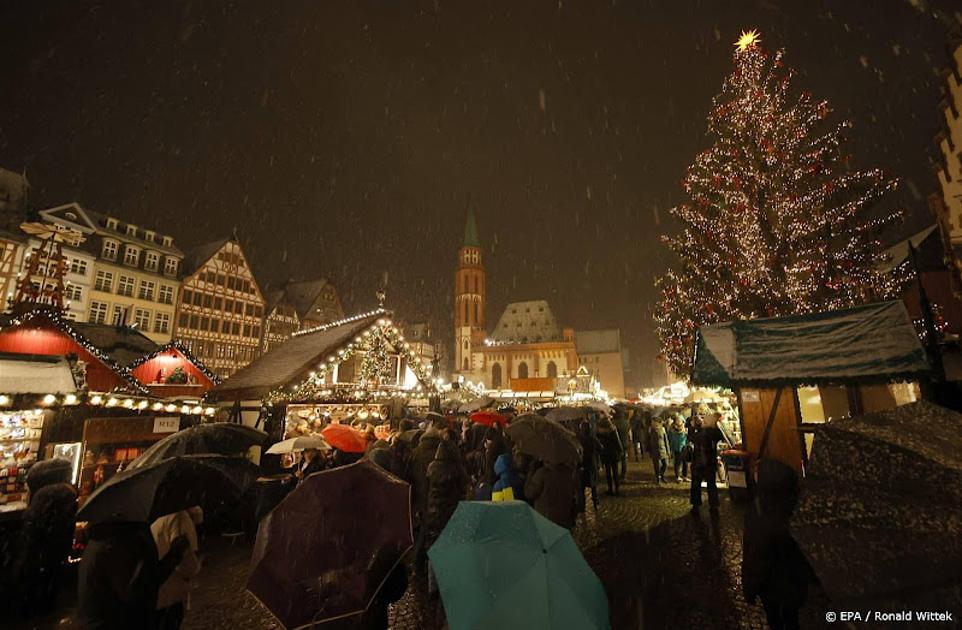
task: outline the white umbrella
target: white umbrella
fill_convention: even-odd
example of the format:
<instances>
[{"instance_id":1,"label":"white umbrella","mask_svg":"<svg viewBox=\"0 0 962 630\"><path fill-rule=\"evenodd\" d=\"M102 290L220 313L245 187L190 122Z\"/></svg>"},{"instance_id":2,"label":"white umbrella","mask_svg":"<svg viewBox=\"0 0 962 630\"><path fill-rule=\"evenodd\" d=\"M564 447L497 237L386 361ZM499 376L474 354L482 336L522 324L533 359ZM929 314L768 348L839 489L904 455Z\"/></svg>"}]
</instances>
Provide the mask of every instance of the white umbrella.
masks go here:
<instances>
[{"instance_id":1,"label":"white umbrella","mask_svg":"<svg viewBox=\"0 0 962 630\"><path fill-rule=\"evenodd\" d=\"M610 414L611 410L609 406L605 403L598 401L590 401L586 406L593 409L600 411L606 414Z\"/></svg>"},{"instance_id":2,"label":"white umbrella","mask_svg":"<svg viewBox=\"0 0 962 630\"><path fill-rule=\"evenodd\" d=\"M321 436L301 436L287 439L272 445L267 451L268 454L285 454L308 449L316 449L325 451L329 451L331 447Z\"/></svg>"}]
</instances>

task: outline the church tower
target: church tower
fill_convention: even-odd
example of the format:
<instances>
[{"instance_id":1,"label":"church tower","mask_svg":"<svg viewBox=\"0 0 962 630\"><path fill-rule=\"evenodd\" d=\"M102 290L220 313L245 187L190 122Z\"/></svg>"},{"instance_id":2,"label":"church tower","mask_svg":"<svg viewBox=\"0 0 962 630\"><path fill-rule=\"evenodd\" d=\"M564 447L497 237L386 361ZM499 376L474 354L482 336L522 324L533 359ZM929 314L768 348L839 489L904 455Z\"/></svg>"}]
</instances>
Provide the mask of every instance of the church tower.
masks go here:
<instances>
[{"instance_id":1,"label":"church tower","mask_svg":"<svg viewBox=\"0 0 962 630\"><path fill-rule=\"evenodd\" d=\"M458 252L458 263L455 279L454 303L455 311L454 323L455 327L455 359L454 372L469 375L472 371L472 350L481 346L485 337L485 273L483 265L481 248L473 208L469 207L467 217L463 243Z\"/></svg>"}]
</instances>

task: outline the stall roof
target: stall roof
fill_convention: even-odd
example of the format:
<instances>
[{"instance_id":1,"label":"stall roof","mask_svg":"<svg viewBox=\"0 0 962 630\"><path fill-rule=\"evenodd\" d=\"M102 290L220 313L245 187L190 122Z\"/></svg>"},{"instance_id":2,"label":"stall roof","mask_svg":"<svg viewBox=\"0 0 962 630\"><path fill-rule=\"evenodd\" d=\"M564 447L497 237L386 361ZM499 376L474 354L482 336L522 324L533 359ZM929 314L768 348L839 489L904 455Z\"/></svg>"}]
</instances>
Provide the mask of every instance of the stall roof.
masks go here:
<instances>
[{"instance_id":1,"label":"stall roof","mask_svg":"<svg viewBox=\"0 0 962 630\"><path fill-rule=\"evenodd\" d=\"M699 328L692 378L693 384L726 386L874 382L916 377L929 370L926 355L903 303L899 301L889 301L829 312L707 325Z\"/></svg>"},{"instance_id":2,"label":"stall roof","mask_svg":"<svg viewBox=\"0 0 962 630\"><path fill-rule=\"evenodd\" d=\"M41 355L0 353L0 392L7 394L47 394L54 393L65 394L78 392L71 370L70 364L64 357Z\"/></svg>"},{"instance_id":3,"label":"stall roof","mask_svg":"<svg viewBox=\"0 0 962 630\"><path fill-rule=\"evenodd\" d=\"M378 320L386 316L385 311L376 311L364 317L349 320L339 324L319 327L315 330L296 335L278 347L261 356L216 387L208 394L211 398L219 400L245 400L260 399L273 390L303 378L329 355L348 343L355 337Z\"/></svg>"}]
</instances>

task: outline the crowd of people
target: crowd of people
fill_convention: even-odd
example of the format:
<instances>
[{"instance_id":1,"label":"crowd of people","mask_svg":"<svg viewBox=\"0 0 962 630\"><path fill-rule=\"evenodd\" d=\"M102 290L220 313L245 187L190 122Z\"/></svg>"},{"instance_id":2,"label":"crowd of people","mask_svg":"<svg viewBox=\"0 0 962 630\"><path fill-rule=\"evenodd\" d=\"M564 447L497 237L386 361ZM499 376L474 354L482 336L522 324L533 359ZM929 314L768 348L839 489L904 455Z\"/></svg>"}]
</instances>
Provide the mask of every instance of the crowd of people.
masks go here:
<instances>
[{"instance_id":1,"label":"crowd of people","mask_svg":"<svg viewBox=\"0 0 962 630\"><path fill-rule=\"evenodd\" d=\"M670 409L657 413L647 407L618 405L607 413L587 407L563 422L580 446L580 462L543 461L528 454L512 442L508 428L518 415L511 408L494 415L500 421L475 423L466 415L429 413L422 417L400 420L390 431L363 424L355 427L367 446L363 452L307 448L287 463L284 493L254 510L259 518L309 475L365 458L411 484L411 509L415 532L414 569L428 580L428 592L439 602L426 552L437 540L461 500L524 501L559 526L571 529L590 503L596 511L602 499L597 486L603 473L608 495L619 496L630 459L651 458L655 484L666 484L668 467L673 467L673 483L690 483L692 510L699 509L704 480L711 509L718 507L716 446L724 437L717 427L717 413L694 413L688 418ZM200 571L197 527L204 521L202 509L195 507L161 517L153 523L105 523L87 527L86 547L78 575L80 622L84 628L112 628L152 620L154 628L176 629L184 617L191 583ZM19 606L27 614L52 604L62 567L73 540L77 493L69 481L69 469L57 464L36 465L28 479L32 496L17 554L7 566L18 579Z\"/></svg>"}]
</instances>

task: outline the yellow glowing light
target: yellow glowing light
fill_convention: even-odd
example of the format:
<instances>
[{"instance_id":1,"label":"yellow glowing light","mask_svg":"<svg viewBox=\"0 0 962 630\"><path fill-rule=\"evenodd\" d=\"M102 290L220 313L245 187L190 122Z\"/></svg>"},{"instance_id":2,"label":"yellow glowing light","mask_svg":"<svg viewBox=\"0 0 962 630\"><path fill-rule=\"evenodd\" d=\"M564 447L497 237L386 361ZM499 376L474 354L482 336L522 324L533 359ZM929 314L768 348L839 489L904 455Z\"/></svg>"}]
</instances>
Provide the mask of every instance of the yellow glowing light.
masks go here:
<instances>
[{"instance_id":1,"label":"yellow glowing light","mask_svg":"<svg viewBox=\"0 0 962 630\"><path fill-rule=\"evenodd\" d=\"M57 400L55 395L51 394L47 394L43 399L43 403L46 405L49 405L53 404Z\"/></svg>"},{"instance_id":2,"label":"yellow glowing light","mask_svg":"<svg viewBox=\"0 0 962 630\"><path fill-rule=\"evenodd\" d=\"M753 29L750 31L742 31L740 37L736 42L735 46L739 51L743 51L758 44L761 41L760 34L757 30Z\"/></svg>"}]
</instances>

